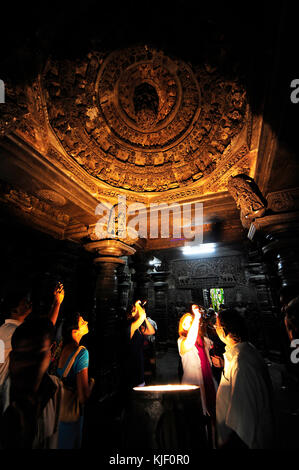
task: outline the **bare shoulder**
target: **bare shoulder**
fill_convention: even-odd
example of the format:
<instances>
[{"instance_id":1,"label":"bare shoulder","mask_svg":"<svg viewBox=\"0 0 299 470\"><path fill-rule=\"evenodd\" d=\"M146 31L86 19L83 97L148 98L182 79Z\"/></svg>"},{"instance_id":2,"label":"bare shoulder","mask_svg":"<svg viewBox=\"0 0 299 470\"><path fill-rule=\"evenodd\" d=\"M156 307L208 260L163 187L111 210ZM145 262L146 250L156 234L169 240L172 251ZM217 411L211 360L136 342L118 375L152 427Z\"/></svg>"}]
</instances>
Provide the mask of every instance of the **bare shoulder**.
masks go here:
<instances>
[{"instance_id":1,"label":"bare shoulder","mask_svg":"<svg viewBox=\"0 0 299 470\"><path fill-rule=\"evenodd\" d=\"M204 341L207 346L210 347L213 345L213 341L209 338L205 336L204 337Z\"/></svg>"},{"instance_id":2,"label":"bare shoulder","mask_svg":"<svg viewBox=\"0 0 299 470\"><path fill-rule=\"evenodd\" d=\"M185 346L185 342L186 338L179 337L178 340L178 346L179 352L182 356L186 351L187 353Z\"/></svg>"}]
</instances>

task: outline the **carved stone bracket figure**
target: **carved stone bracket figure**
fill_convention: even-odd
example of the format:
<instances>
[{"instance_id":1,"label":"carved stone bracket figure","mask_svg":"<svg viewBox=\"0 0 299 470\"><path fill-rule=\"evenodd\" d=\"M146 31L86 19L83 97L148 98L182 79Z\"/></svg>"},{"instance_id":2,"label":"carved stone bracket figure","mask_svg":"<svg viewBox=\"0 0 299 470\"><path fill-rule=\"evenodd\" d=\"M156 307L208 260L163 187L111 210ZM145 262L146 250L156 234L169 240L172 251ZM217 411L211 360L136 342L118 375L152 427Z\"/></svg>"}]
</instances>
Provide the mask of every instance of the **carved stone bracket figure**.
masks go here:
<instances>
[{"instance_id":1,"label":"carved stone bracket figure","mask_svg":"<svg viewBox=\"0 0 299 470\"><path fill-rule=\"evenodd\" d=\"M240 174L233 177L231 177L228 183L228 190L234 199L238 208L240 209L240 216L242 224L245 228L249 228L250 224L253 219L262 217L265 214L267 206L267 201L263 196L253 178L252 178L245 174Z\"/></svg>"},{"instance_id":2,"label":"carved stone bracket figure","mask_svg":"<svg viewBox=\"0 0 299 470\"><path fill-rule=\"evenodd\" d=\"M128 222L128 209L126 204L123 202L121 203L105 207L106 212L106 216L101 219L95 224L89 226L88 234L90 239L94 241L101 240L117 240L127 245L132 245L138 241L138 233L132 226L131 228Z\"/></svg>"}]
</instances>

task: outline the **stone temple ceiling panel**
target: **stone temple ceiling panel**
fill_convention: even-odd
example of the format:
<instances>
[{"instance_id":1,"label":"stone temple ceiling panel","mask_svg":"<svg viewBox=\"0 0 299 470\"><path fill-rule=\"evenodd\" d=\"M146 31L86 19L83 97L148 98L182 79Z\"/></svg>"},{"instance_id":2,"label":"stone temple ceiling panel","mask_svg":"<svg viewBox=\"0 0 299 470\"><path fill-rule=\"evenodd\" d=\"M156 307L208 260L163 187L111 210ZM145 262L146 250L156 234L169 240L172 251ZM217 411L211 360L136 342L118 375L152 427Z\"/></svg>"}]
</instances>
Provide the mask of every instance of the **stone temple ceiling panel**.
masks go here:
<instances>
[{"instance_id":1,"label":"stone temple ceiling panel","mask_svg":"<svg viewBox=\"0 0 299 470\"><path fill-rule=\"evenodd\" d=\"M109 53L91 52L84 59L68 60L49 60L41 77L41 97L44 104L43 108L51 137L58 151L69 156L98 183L145 195L170 194L193 188L196 194L214 193L227 190L227 178L234 174L251 172L255 162L251 154L252 120L245 89L232 72L231 78L223 78L216 68L206 65L192 66L177 58L166 56L162 51L146 46L137 46Z\"/></svg>"}]
</instances>

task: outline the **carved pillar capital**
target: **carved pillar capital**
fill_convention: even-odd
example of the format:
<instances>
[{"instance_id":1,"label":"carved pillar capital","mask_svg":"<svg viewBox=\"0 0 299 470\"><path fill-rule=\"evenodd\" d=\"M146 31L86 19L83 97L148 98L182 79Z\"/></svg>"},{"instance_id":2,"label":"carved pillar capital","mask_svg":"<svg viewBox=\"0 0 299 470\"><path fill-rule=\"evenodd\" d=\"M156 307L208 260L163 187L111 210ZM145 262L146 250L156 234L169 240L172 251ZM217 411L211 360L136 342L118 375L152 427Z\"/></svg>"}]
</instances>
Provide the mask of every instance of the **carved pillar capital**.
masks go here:
<instances>
[{"instance_id":1,"label":"carved pillar capital","mask_svg":"<svg viewBox=\"0 0 299 470\"><path fill-rule=\"evenodd\" d=\"M128 256L133 255L136 251L134 248L118 240L110 240L102 240L90 242L84 245L84 247L86 250L103 256L96 257L94 261L95 263L104 262L112 262L117 263L124 264L124 261L119 258L122 256Z\"/></svg>"}]
</instances>

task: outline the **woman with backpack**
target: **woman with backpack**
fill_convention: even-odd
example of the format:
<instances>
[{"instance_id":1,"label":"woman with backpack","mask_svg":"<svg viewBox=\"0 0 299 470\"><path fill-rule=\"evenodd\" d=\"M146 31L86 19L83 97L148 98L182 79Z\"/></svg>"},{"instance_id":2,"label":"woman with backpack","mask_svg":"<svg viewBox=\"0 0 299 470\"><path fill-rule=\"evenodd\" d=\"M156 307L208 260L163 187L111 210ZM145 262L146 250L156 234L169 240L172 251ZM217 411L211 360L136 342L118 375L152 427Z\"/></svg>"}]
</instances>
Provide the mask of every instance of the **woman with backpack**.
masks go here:
<instances>
[{"instance_id":1,"label":"woman with backpack","mask_svg":"<svg viewBox=\"0 0 299 470\"><path fill-rule=\"evenodd\" d=\"M80 346L80 342L83 336L89 332L88 327L88 322L84 320L80 313L76 313L71 319L67 319L63 325L62 335L63 339L62 350L59 360L56 374L63 381L64 387L64 396L59 428L59 436L58 449L76 449L81 448L83 424L83 406L90 396L94 385L94 380L89 378L88 372L89 360L89 355L88 351L84 346Z\"/></svg>"}]
</instances>

